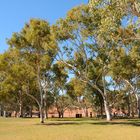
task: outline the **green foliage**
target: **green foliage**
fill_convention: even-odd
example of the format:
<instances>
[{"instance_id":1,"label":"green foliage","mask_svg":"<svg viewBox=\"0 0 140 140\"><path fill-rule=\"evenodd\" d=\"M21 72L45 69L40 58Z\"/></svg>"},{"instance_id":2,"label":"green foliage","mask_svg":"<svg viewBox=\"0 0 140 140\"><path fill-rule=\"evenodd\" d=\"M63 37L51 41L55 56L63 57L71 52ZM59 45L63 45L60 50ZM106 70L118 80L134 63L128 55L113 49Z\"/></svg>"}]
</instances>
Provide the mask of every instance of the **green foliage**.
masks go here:
<instances>
[{"instance_id":1,"label":"green foliage","mask_svg":"<svg viewBox=\"0 0 140 140\"><path fill-rule=\"evenodd\" d=\"M140 47L139 49L140 41L140 31L139 27L140 21L140 13L139 9L140 5L138 0L90 0L88 5L81 5L73 8L67 13L66 17L58 20L54 25L50 26L47 21L39 19L32 19L25 25L21 31L17 33L13 33L12 37L7 41L10 46L8 51L3 54L0 54L0 94L1 100L9 100L18 102L22 96L25 105L27 103L23 95L20 96L19 92L22 91L22 94L27 94L34 98L39 106L43 107L44 96L47 97L45 101L48 107L55 102L58 109L62 113L70 104L72 98L76 101L79 98L83 97L83 101L86 106L89 102L98 108L105 106L105 111L109 111L112 103L116 107L127 106L128 97L126 93L132 93L138 96L140 84ZM61 92L65 93L72 97L71 100L67 95L60 95ZM111 89L113 84L119 89L115 90ZM126 25L123 25L124 19L127 21ZM68 75L72 73L73 77Z\"/></svg>"},{"instance_id":2,"label":"green foliage","mask_svg":"<svg viewBox=\"0 0 140 140\"><path fill-rule=\"evenodd\" d=\"M67 93L69 96L76 100L78 99L76 98L83 96L84 95L85 87L86 85L77 78L72 78L70 82L69 80L69 84L68 82L66 86Z\"/></svg>"}]
</instances>

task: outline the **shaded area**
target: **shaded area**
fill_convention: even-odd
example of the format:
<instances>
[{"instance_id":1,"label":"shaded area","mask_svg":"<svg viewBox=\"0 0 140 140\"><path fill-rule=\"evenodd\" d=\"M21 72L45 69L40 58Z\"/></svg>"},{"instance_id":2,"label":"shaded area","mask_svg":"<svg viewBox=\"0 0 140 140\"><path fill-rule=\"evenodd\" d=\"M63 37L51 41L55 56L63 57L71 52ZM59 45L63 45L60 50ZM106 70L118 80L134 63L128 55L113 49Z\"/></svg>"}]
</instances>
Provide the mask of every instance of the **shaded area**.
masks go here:
<instances>
[{"instance_id":1,"label":"shaded area","mask_svg":"<svg viewBox=\"0 0 140 140\"><path fill-rule=\"evenodd\" d=\"M128 126L126 125L131 126L138 126L139 128L140 124L140 120L123 120L125 121L119 120L121 121L117 120L118 121L114 120L109 122L105 121L98 121L100 120L94 121L96 120L92 121L93 120L86 121L82 120L84 121L76 120L72 121L66 120L58 120L60 121L54 120L56 121L50 121L46 123L42 124L35 124L38 125L52 126L67 125L82 125L86 124L93 125L123 125Z\"/></svg>"},{"instance_id":2,"label":"shaded area","mask_svg":"<svg viewBox=\"0 0 140 140\"><path fill-rule=\"evenodd\" d=\"M136 126L140 126L140 122L126 122L128 121L124 122L117 122L113 121L115 122L111 121L113 122L93 122L92 124L92 122L88 124L99 125L127 125Z\"/></svg>"},{"instance_id":3,"label":"shaded area","mask_svg":"<svg viewBox=\"0 0 140 140\"><path fill-rule=\"evenodd\" d=\"M74 122L72 121L77 122L78 122L82 121L80 122L85 121L83 122L88 121L99 121L101 119L93 118L56 118L58 119L54 118L56 119L49 119L49 121L56 121L61 122L65 121L70 122L68 121Z\"/></svg>"},{"instance_id":4,"label":"shaded area","mask_svg":"<svg viewBox=\"0 0 140 140\"><path fill-rule=\"evenodd\" d=\"M55 126L64 125L79 125L83 123L70 122L60 122L62 123L58 122L51 122L53 123L49 122L51 123L44 123L43 125L53 126L57 125Z\"/></svg>"}]
</instances>

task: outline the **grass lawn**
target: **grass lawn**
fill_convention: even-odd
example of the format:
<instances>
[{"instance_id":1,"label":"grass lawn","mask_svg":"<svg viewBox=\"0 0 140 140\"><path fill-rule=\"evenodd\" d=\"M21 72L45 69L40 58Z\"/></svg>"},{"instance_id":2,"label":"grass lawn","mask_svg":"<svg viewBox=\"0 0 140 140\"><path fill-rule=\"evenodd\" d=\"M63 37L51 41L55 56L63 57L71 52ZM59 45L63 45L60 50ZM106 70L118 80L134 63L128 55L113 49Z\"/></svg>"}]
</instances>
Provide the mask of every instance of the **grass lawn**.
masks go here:
<instances>
[{"instance_id":1,"label":"grass lawn","mask_svg":"<svg viewBox=\"0 0 140 140\"><path fill-rule=\"evenodd\" d=\"M105 121L94 120L88 119L49 119L44 125L40 125L39 123L39 119L26 119L6 118L0 118L0 140L140 140L140 120L115 120L109 123Z\"/></svg>"}]
</instances>

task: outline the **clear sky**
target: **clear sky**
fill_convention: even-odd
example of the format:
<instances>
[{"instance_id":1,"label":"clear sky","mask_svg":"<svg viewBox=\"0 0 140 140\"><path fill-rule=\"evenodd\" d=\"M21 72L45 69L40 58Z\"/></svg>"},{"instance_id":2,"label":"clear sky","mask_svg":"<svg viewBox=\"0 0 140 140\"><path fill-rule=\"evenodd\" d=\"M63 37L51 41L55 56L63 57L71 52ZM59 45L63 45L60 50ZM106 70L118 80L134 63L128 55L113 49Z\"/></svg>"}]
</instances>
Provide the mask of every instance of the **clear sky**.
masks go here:
<instances>
[{"instance_id":1,"label":"clear sky","mask_svg":"<svg viewBox=\"0 0 140 140\"><path fill-rule=\"evenodd\" d=\"M6 38L10 38L13 32L17 32L21 30L25 23L29 21L31 17L32 18L39 18L48 20L51 24L55 23L55 22L58 18L63 17L66 15L67 11L71 9L71 8L80 4L83 4L88 2L88 0L0 0L0 53L4 52L8 47L8 46L6 43Z\"/></svg>"}]
</instances>

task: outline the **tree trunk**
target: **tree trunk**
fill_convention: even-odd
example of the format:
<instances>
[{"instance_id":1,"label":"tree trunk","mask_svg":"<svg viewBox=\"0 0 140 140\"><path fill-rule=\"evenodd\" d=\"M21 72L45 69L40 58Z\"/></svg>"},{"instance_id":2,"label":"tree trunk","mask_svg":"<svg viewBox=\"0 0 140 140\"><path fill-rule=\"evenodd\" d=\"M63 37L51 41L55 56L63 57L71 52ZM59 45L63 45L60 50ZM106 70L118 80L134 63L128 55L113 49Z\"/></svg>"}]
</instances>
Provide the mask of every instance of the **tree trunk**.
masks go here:
<instances>
[{"instance_id":1,"label":"tree trunk","mask_svg":"<svg viewBox=\"0 0 140 140\"><path fill-rule=\"evenodd\" d=\"M138 118L140 118L140 97L137 93L136 96L137 104L137 108Z\"/></svg>"},{"instance_id":2,"label":"tree trunk","mask_svg":"<svg viewBox=\"0 0 140 140\"><path fill-rule=\"evenodd\" d=\"M130 118L131 111L130 104L128 104L128 115Z\"/></svg>"},{"instance_id":3,"label":"tree trunk","mask_svg":"<svg viewBox=\"0 0 140 140\"><path fill-rule=\"evenodd\" d=\"M86 115L84 116L88 117L88 109L89 108L85 107L86 112L85 113Z\"/></svg>"},{"instance_id":4,"label":"tree trunk","mask_svg":"<svg viewBox=\"0 0 140 140\"><path fill-rule=\"evenodd\" d=\"M19 117L23 117L22 108L22 103L20 103L19 106Z\"/></svg>"},{"instance_id":5,"label":"tree trunk","mask_svg":"<svg viewBox=\"0 0 140 140\"><path fill-rule=\"evenodd\" d=\"M2 115L2 105L0 105L0 118Z\"/></svg>"},{"instance_id":6,"label":"tree trunk","mask_svg":"<svg viewBox=\"0 0 140 140\"><path fill-rule=\"evenodd\" d=\"M41 99L40 112L40 122L43 123L44 123L44 106L43 97L43 93L39 93L41 94L40 97L41 95Z\"/></svg>"},{"instance_id":7,"label":"tree trunk","mask_svg":"<svg viewBox=\"0 0 140 140\"><path fill-rule=\"evenodd\" d=\"M106 117L107 121L111 121L111 115L108 102L107 99L106 85L105 76L103 76L102 79L104 91L103 96L104 105Z\"/></svg>"},{"instance_id":8,"label":"tree trunk","mask_svg":"<svg viewBox=\"0 0 140 140\"><path fill-rule=\"evenodd\" d=\"M140 100L139 98L137 105L138 106L137 108L138 110L137 109L138 113L138 118L140 118Z\"/></svg>"},{"instance_id":9,"label":"tree trunk","mask_svg":"<svg viewBox=\"0 0 140 140\"><path fill-rule=\"evenodd\" d=\"M43 123L44 123L44 110L42 106L40 106L40 122Z\"/></svg>"},{"instance_id":10,"label":"tree trunk","mask_svg":"<svg viewBox=\"0 0 140 140\"><path fill-rule=\"evenodd\" d=\"M104 100L104 104L106 116L107 121L111 121L111 116L109 106L106 100Z\"/></svg>"},{"instance_id":11,"label":"tree trunk","mask_svg":"<svg viewBox=\"0 0 140 140\"><path fill-rule=\"evenodd\" d=\"M127 98L127 102L128 114L126 114L130 117L131 112L130 99L129 98L130 94Z\"/></svg>"},{"instance_id":12,"label":"tree trunk","mask_svg":"<svg viewBox=\"0 0 140 140\"><path fill-rule=\"evenodd\" d=\"M64 112L61 112L61 115L63 119L64 117Z\"/></svg>"},{"instance_id":13,"label":"tree trunk","mask_svg":"<svg viewBox=\"0 0 140 140\"><path fill-rule=\"evenodd\" d=\"M131 115L133 119L134 117L134 105L132 101L131 106Z\"/></svg>"},{"instance_id":14,"label":"tree trunk","mask_svg":"<svg viewBox=\"0 0 140 140\"><path fill-rule=\"evenodd\" d=\"M37 64L37 80L40 94L40 108L39 106L40 110L40 122L43 123L44 123L44 98L43 100L44 96L43 98L43 92L41 83L40 74L40 67L38 62Z\"/></svg>"},{"instance_id":15,"label":"tree trunk","mask_svg":"<svg viewBox=\"0 0 140 140\"><path fill-rule=\"evenodd\" d=\"M30 110L30 116L32 119L32 109L33 109L31 105Z\"/></svg>"},{"instance_id":16,"label":"tree trunk","mask_svg":"<svg viewBox=\"0 0 140 140\"><path fill-rule=\"evenodd\" d=\"M17 118L18 116L17 115L18 113L16 109L15 114L15 116L13 117Z\"/></svg>"},{"instance_id":17,"label":"tree trunk","mask_svg":"<svg viewBox=\"0 0 140 140\"><path fill-rule=\"evenodd\" d=\"M22 102L22 92L23 91L19 90L19 97L20 95L19 100L19 117L23 117Z\"/></svg>"},{"instance_id":18,"label":"tree trunk","mask_svg":"<svg viewBox=\"0 0 140 140\"><path fill-rule=\"evenodd\" d=\"M3 113L3 117L6 117L6 111L4 109Z\"/></svg>"},{"instance_id":19,"label":"tree trunk","mask_svg":"<svg viewBox=\"0 0 140 140\"><path fill-rule=\"evenodd\" d=\"M61 118L61 112L58 112L59 118Z\"/></svg>"},{"instance_id":20,"label":"tree trunk","mask_svg":"<svg viewBox=\"0 0 140 140\"><path fill-rule=\"evenodd\" d=\"M103 106L104 108L103 103L103 97L101 95L97 95L99 96L100 106L100 114L103 119Z\"/></svg>"},{"instance_id":21,"label":"tree trunk","mask_svg":"<svg viewBox=\"0 0 140 140\"><path fill-rule=\"evenodd\" d=\"M48 107L46 107L45 110L45 119L48 119Z\"/></svg>"}]
</instances>

